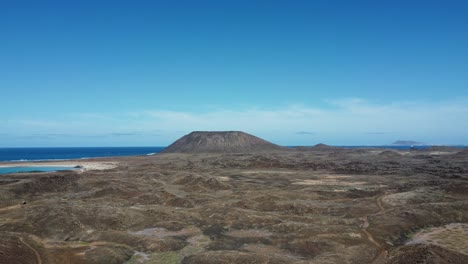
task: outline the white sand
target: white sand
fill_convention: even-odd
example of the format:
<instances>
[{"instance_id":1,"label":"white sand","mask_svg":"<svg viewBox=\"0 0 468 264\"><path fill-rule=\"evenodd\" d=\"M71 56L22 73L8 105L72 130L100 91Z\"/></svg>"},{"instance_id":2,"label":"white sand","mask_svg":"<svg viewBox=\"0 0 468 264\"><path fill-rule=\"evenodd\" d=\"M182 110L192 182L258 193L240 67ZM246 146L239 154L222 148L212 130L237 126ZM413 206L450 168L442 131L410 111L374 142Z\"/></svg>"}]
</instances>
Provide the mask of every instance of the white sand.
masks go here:
<instances>
[{"instance_id":1,"label":"white sand","mask_svg":"<svg viewBox=\"0 0 468 264\"><path fill-rule=\"evenodd\" d=\"M30 162L12 162L0 163L0 167L24 167L22 166L29 167L27 166L36 167L42 167L57 166L72 167L81 166L80 171L93 170L102 170L111 169L117 167L118 162L94 162L90 161L70 160L64 161L52 161Z\"/></svg>"}]
</instances>

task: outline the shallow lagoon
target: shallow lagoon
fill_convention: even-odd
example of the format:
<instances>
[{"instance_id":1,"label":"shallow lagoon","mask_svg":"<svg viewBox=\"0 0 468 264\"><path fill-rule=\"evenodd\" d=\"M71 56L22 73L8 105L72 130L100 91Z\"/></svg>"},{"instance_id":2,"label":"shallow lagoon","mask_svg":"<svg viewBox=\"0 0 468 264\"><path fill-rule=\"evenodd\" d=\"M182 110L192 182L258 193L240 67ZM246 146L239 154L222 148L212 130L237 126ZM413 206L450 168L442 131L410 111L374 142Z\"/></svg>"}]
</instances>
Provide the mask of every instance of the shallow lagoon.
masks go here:
<instances>
[{"instance_id":1,"label":"shallow lagoon","mask_svg":"<svg viewBox=\"0 0 468 264\"><path fill-rule=\"evenodd\" d=\"M25 172L50 172L57 171L69 170L73 170L77 169L73 167L55 166L16 166L12 167L0 167L0 174L7 174Z\"/></svg>"}]
</instances>

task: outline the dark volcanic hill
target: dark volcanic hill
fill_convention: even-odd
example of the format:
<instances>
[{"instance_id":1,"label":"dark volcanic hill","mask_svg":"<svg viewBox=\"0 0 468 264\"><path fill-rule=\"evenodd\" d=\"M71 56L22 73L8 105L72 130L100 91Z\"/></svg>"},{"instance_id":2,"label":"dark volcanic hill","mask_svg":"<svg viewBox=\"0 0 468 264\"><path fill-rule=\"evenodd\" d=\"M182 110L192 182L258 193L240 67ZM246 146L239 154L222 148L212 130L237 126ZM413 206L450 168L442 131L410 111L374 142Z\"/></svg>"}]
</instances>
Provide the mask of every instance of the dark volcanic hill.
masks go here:
<instances>
[{"instance_id":1,"label":"dark volcanic hill","mask_svg":"<svg viewBox=\"0 0 468 264\"><path fill-rule=\"evenodd\" d=\"M249 134L239 131L215 131L211 132L203 131L194 131L189 134L184 136L176 141L161 152L162 153L240 153L263 152L280 151L287 150L287 148L279 146Z\"/></svg>"}]
</instances>

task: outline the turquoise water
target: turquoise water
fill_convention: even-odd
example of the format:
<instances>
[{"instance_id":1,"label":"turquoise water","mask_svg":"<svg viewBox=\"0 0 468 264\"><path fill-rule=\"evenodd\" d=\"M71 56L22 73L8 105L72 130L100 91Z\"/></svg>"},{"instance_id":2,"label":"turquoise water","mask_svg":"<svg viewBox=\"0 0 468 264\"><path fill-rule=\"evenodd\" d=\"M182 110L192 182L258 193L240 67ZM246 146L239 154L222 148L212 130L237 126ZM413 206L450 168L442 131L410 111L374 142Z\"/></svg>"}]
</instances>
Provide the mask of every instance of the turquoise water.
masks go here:
<instances>
[{"instance_id":1,"label":"turquoise water","mask_svg":"<svg viewBox=\"0 0 468 264\"><path fill-rule=\"evenodd\" d=\"M57 171L70 170L74 170L76 169L72 167L54 166L19 166L15 167L0 167L0 174L7 174L23 172L48 172Z\"/></svg>"}]
</instances>

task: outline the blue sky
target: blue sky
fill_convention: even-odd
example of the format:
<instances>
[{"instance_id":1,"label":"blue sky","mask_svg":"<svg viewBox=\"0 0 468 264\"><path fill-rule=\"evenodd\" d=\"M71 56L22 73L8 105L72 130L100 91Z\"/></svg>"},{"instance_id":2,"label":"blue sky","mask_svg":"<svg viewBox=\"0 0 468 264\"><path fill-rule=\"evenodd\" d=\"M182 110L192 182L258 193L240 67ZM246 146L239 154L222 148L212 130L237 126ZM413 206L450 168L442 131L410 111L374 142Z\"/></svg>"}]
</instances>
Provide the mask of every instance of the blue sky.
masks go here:
<instances>
[{"instance_id":1,"label":"blue sky","mask_svg":"<svg viewBox=\"0 0 468 264\"><path fill-rule=\"evenodd\" d=\"M1 1L0 9L0 147L25 146L162 146L193 130L244 130L282 145L309 145L321 142L340 145L371 144L386 144L402 138L438 144L468 144L468 1L298 1L162 1Z\"/></svg>"}]
</instances>

